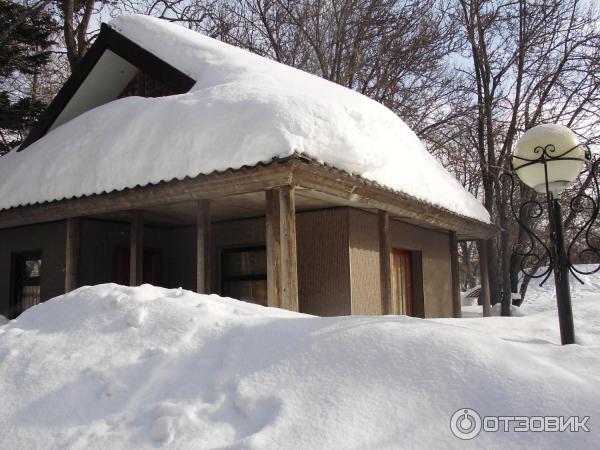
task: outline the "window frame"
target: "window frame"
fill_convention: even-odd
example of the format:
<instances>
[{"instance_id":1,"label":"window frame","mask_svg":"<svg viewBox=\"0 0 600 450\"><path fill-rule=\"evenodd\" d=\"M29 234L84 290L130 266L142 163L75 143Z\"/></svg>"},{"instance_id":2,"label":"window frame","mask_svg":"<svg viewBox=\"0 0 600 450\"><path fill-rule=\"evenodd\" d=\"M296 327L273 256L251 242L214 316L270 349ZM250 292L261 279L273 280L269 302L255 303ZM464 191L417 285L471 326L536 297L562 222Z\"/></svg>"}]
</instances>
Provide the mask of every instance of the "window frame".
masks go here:
<instances>
[{"instance_id":1,"label":"window frame","mask_svg":"<svg viewBox=\"0 0 600 450\"><path fill-rule=\"evenodd\" d=\"M219 286L221 295L224 295L225 291L225 284L228 282L261 281L267 281L267 270L263 273L246 275L226 276L225 269L225 255L255 251L261 251L265 252L265 269L266 267L266 244L254 244L252 245L244 245L223 247L219 249Z\"/></svg>"},{"instance_id":2,"label":"window frame","mask_svg":"<svg viewBox=\"0 0 600 450\"><path fill-rule=\"evenodd\" d=\"M44 254L43 250L30 250L28 251L11 253L11 268L10 275L11 279L10 286L10 293L9 308L13 318L18 316L24 311L22 293L23 288L29 286L38 286L40 290L40 298L39 303L42 303L42 283L44 267ZM25 274L26 261L41 260L40 274L36 277L26 277ZM35 279L35 282L30 281Z\"/></svg>"}]
</instances>

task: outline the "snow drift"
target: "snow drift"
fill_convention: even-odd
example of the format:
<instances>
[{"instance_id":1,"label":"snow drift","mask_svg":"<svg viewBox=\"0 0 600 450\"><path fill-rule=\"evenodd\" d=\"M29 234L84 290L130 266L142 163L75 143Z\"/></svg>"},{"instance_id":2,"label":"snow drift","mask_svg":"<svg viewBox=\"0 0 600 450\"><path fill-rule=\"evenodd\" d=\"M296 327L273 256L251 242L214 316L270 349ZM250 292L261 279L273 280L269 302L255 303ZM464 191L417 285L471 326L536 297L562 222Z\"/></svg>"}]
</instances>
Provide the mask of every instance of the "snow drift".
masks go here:
<instances>
[{"instance_id":1,"label":"snow drift","mask_svg":"<svg viewBox=\"0 0 600 450\"><path fill-rule=\"evenodd\" d=\"M369 98L325 80L225 44L168 22L145 16L123 15L110 22L109 26L197 81L187 94L158 98L127 97L96 108L55 129L22 152L13 151L0 160L0 209L35 203L119 190L259 163L300 153L376 182L386 187L481 221L490 222L487 211L426 149L414 133L390 110ZM36 179L36 183L22 183L23 178Z\"/></svg>"},{"instance_id":2,"label":"snow drift","mask_svg":"<svg viewBox=\"0 0 600 450\"><path fill-rule=\"evenodd\" d=\"M145 286L134 288L108 284L78 290L35 307L0 328L0 447L10 449L153 449L158 447L195 449L226 448L292 449L437 448L593 448L598 442L597 428L600 378L600 325L598 321L599 301L576 301L575 312L581 345L560 347L552 310L523 318L457 319L422 320L395 316L319 318L196 293ZM451 434L449 424L452 413L467 406L484 415L591 415L591 433L481 433L473 442L460 441Z\"/></svg>"}]
</instances>

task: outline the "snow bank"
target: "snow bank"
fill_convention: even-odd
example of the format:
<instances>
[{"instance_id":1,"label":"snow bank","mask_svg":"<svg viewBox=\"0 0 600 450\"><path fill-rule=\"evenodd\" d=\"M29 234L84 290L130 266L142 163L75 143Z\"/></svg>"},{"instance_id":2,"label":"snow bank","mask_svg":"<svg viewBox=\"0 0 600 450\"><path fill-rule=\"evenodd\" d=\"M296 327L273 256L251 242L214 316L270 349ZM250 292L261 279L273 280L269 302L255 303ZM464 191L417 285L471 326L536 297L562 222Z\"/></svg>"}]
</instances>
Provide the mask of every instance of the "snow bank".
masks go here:
<instances>
[{"instance_id":1,"label":"snow bank","mask_svg":"<svg viewBox=\"0 0 600 450\"><path fill-rule=\"evenodd\" d=\"M539 286L541 279L530 281L521 310L528 314L552 310L556 310L556 293L553 275L552 274L543 286ZM583 282L583 284L570 273L570 283L573 297L572 301L577 302L583 299L592 299L598 296L600 292L600 272L589 275L584 275L578 274L579 279ZM595 269L598 265L578 265L577 267L580 271L589 272ZM544 272L546 268L541 268L540 273Z\"/></svg>"},{"instance_id":2,"label":"snow bank","mask_svg":"<svg viewBox=\"0 0 600 450\"><path fill-rule=\"evenodd\" d=\"M577 328L585 344L566 347L557 346L558 337L548 313L522 318L421 320L404 317L353 317L319 318L186 291L143 286L136 289L108 284L83 288L30 309L0 330L0 447L14 449L85 449L228 448L294 449L435 448L591 448L596 445L600 378L600 326L589 317L599 317L600 301L576 305ZM591 433L483 433L471 442L460 441L450 433L450 415L463 406L473 408L481 414L536 415L591 415Z\"/></svg>"},{"instance_id":3,"label":"snow bank","mask_svg":"<svg viewBox=\"0 0 600 450\"><path fill-rule=\"evenodd\" d=\"M9 322L9 320L5 317L2 315L0 315L0 326L1 326Z\"/></svg>"},{"instance_id":4,"label":"snow bank","mask_svg":"<svg viewBox=\"0 0 600 450\"><path fill-rule=\"evenodd\" d=\"M472 218L489 223L488 211L426 150L414 133L389 109L366 97L330 82L228 45L170 23L146 16L123 15L110 22L110 26L197 81L189 94L159 98L128 97L98 107L57 128L23 152L11 152L0 160L0 209L14 206L117 190L265 162L297 152L379 183L384 186ZM35 179L36 183L22 183L22 179Z\"/></svg>"}]
</instances>

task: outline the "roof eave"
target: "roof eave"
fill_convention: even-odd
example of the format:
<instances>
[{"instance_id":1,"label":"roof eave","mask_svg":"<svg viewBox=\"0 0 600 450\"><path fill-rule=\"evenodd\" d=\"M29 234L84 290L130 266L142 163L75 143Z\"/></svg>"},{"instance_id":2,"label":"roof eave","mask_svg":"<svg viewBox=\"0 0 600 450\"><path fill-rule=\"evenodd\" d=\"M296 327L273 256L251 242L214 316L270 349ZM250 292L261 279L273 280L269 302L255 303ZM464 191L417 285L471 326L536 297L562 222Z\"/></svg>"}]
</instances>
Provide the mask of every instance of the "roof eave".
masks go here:
<instances>
[{"instance_id":1,"label":"roof eave","mask_svg":"<svg viewBox=\"0 0 600 450\"><path fill-rule=\"evenodd\" d=\"M435 228L456 231L460 239L487 239L496 234L497 228L493 225L460 215L405 194L395 192L363 178L323 164L301 155L293 155L286 158L278 158L270 162L212 173L182 180L173 180L111 192L16 207L0 211L0 229L65 219L71 217L99 214L122 210L135 209L192 200L211 199L239 194L262 191L285 185L292 185L324 193L356 206L387 211L394 217Z\"/></svg>"},{"instance_id":2,"label":"roof eave","mask_svg":"<svg viewBox=\"0 0 600 450\"><path fill-rule=\"evenodd\" d=\"M359 176L301 156L295 160L302 164L296 163L294 167L294 177L296 184L333 195L368 208L377 209L387 211L394 217L401 220L405 219L435 228L456 231L460 240L488 239L494 236L499 230L495 225L456 213L445 208L429 203L407 194L395 191Z\"/></svg>"}]
</instances>

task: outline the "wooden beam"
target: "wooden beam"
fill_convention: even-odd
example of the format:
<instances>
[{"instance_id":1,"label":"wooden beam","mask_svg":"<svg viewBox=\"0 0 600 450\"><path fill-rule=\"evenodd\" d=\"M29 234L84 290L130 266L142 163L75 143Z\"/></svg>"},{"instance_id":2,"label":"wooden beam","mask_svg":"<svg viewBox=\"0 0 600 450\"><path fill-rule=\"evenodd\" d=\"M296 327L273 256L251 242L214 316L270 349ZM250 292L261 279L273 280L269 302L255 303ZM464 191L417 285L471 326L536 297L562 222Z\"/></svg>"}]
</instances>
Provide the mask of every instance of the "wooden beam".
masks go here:
<instances>
[{"instance_id":1,"label":"wooden beam","mask_svg":"<svg viewBox=\"0 0 600 450\"><path fill-rule=\"evenodd\" d=\"M293 311L299 311L297 261L296 222L295 199L295 188L292 186L285 186L277 189L279 198L280 232L281 272L281 282L280 287L281 303L281 307Z\"/></svg>"},{"instance_id":2,"label":"wooden beam","mask_svg":"<svg viewBox=\"0 0 600 450\"><path fill-rule=\"evenodd\" d=\"M313 162L294 161L292 183L299 187L310 189L330 195L351 203L357 207L385 210L393 217L401 219L410 219L416 224L420 224L442 230L455 230L464 238L477 239L482 238L486 239L495 235L498 230L494 225L486 223L457 214L441 207L426 203L410 195L388 189L338 169Z\"/></svg>"},{"instance_id":3,"label":"wooden beam","mask_svg":"<svg viewBox=\"0 0 600 450\"><path fill-rule=\"evenodd\" d=\"M174 203L204 199L218 199L233 195L255 192L263 192L268 189L290 183L291 175L291 161L274 163L268 166L260 166L199 176L193 179L175 180L142 187L138 187L104 194L98 194L85 197L50 202L32 206L18 207L0 211L0 228L6 228L44 222L63 220L67 218L102 214L110 212L154 207Z\"/></svg>"},{"instance_id":4,"label":"wooden beam","mask_svg":"<svg viewBox=\"0 0 600 450\"><path fill-rule=\"evenodd\" d=\"M273 188L292 184L332 196L332 201L338 200L340 204L388 211L392 217L407 218L417 223L443 230L456 230L463 239L488 239L498 231L495 226L461 216L439 207L425 203L409 195L392 191L340 170L297 157L292 157L287 160L206 175L200 175L191 179L177 180L110 193L8 209L0 212L0 229L36 223L63 220L69 217L94 215L117 211L146 208L172 203L203 199L216 199L239 194L265 191Z\"/></svg>"},{"instance_id":5,"label":"wooden beam","mask_svg":"<svg viewBox=\"0 0 600 450\"><path fill-rule=\"evenodd\" d=\"M461 306L461 297L460 280L457 235L455 231L449 231L449 245L451 268L452 292L453 317L458 318L462 317Z\"/></svg>"},{"instance_id":6,"label":"wooden beam","mask_svg":"<svg viewBox=\"0 0 600 450\"><path fill-rule=\"evenodd\" d=\"M130 286L137 286L142 284L143 272L143 233L144 229L143 212L139 211L134 211L132 214L130 229Z\"/></svg>"},{"instance_id":7,"label":"wooden beam","mask_svg":"<svg viewBox=\"0 0 600 450\"><path fill-rule=\"evenodd\" d=\"M266 226L267 275L267 294L268 306L280 308L282 304L280 288L281 282L281 249L280 214L279 194L277 190L267 190L265 194Z\"/></svg>"},{"instance_id":8,"label":"wooden beam","mask_svg":"<svg viewBox=\"0 0 600 450\"><path fill-rule=\"evenodd\" d=\"M81 223L79 218L69 218L66 222L66 244L65 267L65 294L77 288L78 286L79 252L80 254L80 235Z\"/></svg>"},{"instance_id":9,"label":"wooden beam","mask_svg":"<svg viewBox=\"0 0 600 450\"><path fill-rule=\"evenodd\" d=\"M210 201L206 200L201 200L197 202L196 220L197 242L196 248L197 260L197 269L196 273L197 281L197 293L210 294L210 288L211 266L210 262L211 258L211 231L210 208Z\"/></svg>"},{"instance_id":10,"label":"wooden beam","mask_svg":"<svg viewBox=\"0 0 600 450\"><path fill-rule=\"evenodd\" d=\"M398 312L394 305L393 299L391 263L392 251L390 233L390 220L388 212L379 210L378 214L379 218L379 243L380 265L381 306L382 314L397 314Z\"/></svg>"},{"instance_id":11,"label":"wooden beam","mask_svg":"<svg viewBox=\"0 0 600 450\"><path fill-rule=\"evenodd\" d=\"M479 256L480 275L481 287L481 292L480 296L484 317L491 317L490 291L489 280L488 257L486 241L482 240L478 240L477 245Z\"/></svg>"}]
</instances>

